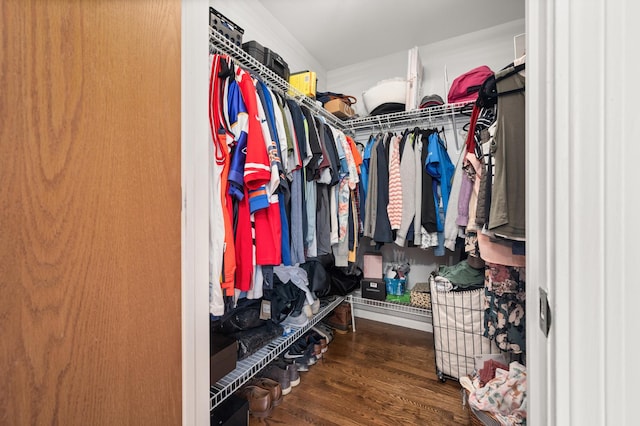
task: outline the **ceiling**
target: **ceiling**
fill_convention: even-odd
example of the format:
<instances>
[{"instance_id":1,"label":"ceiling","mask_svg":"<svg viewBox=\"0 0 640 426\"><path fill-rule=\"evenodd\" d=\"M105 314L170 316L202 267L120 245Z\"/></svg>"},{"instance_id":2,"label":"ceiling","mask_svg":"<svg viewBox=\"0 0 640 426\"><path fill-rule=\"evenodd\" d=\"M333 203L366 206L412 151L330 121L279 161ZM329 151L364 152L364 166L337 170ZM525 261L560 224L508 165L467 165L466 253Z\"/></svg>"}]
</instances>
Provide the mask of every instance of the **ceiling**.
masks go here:
<instances>
[{"instance_id":1,"label":"ceiling","mask_svg":"<svg viewBox=\"0 0 640 426\"><path fill-rule=\"evenodd\" d=\"M313 1L291 0L259 0L262 5L289 30L292 34L327 71L400 51L427 44L519 19L525 19L525 0L330 0Z\"/></svg>"}]
</instances>

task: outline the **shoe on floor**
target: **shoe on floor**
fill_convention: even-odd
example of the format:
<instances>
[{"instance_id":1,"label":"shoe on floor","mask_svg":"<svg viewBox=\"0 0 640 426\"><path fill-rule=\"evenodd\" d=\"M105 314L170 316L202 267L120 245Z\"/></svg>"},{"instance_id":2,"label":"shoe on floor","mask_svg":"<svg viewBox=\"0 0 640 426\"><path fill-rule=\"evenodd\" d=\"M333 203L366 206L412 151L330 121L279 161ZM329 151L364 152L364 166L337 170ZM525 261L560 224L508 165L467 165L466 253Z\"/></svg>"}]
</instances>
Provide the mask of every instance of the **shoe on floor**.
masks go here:
<instances>
[{"instance_id":1,"label":"shoe on floor","mask_svg":"<svg viewBox=\"0 0 640 426\"><path fill-rule=\"evenodd\" d=\"M315 364L317 361L315 354L316 349L314 345L310 345L302 339L298 339L291 345L288 351L284 354L284 358L288 360L295 360L299 363L304 363L310 366Z\"/></svg>"},{"instance_id":2,"label":"shoe on floor","mask_svg":"<svg viewBox=\"0 0 640 426\"><path fill-rule=\"evenodd\" d=\"M326 338L327 342L327 344L330 344L334 337L332 328L321 322L320 322L313 326L311 330L314 331L325 338Z\"/></svg>"},{"instance_id":3,"label":"shoe on floor","mask_svg":"<svg viewBox=\"0 0 640 426\"><path fill-rule=\"evenodd\" d=\"M310 367L304 360L296 360L297 368L298 372L305 372L309 371Z\"/></svg>"},{"instance_id":4,"label":"shoe on floor","mask_svg":"<svg viewBox=\"0 0 640 426\"><path fill-rule=\"evenodd\" d=\"M308 365L307 360L304 356L299 358L293 359L286 358L284 354L280 356L279 361L282 363L290 365L295 365L295 369L298 373L300 372L304 372L309 371L309 363Z\"/></svg>"},{"instance_id":5,"label":"shoe on floor","mask_svg":"<svg viewBox=\"0 0 640 426\"><path fill-rule=\"evenodd\" d=\"M312 330L311 330L304 336L306 336L307 342L317 344L319 344L321 348L321 354L324 354L328 349L328 343L327 338Z\"/></svg>"},{"instance_id":6,"label":"shoe on floor","mask_svg":"<svg viewBox=\"0 0 640 426\"><path fill-rule=\"evenodd\" d=\"M298 363L294 360L288 364L284 359L277 358L274 362L277 366L285 370L289 373L289 376L291 387L294 387L300 384L300 376L298 370Z\"/></svg>"},{"instance_id":7,"label":"shoe on floor","mask_svg":"<svg viewBox=\"0 0 640 426\"><path fill-rule=\"evenodd\" d=\"M332 328L337 332L342 334L346 334L351 326L351 306L349 302L343 302L335 308L333 312L326 317L323 322Z\"/></svg>"},{"instance_id":8,"label":"shoe on floor","mask_svg":"<svg viewBox=\"0 0 640 426\"><path fill-rule=\"evenodd\" d=\"M282 395L286 395L291 392L291 388L290 375L289 371L282 368L275 364L271 363L264 368L258 375L258 377L265 377L277 381L281 387Z\"/></svg>"},{"instance_id":9,"label":"shoe on floor","mask_svg":"<svg viewBox=\"0 0 640 426\"><path fill-rule=\"evenodd\" d=\"M322 355L326 350L324 351L321 343L319 339L316 339L313 335L307 334L303 336L303 338L308 348L313 348L312 352L316 359L321 359L323 355Z\"/></svg>"},{"instance_id":10,"label":"shoe on floor","mask_svg":"<svg viewBox=\"0 0 640 426\"><path fill-rule=\"evenodd\" d=\"M266 377L255 377L248 381L248 385L253 385L265 389L269 391L271 395L271 403L273 407L275 407L281 404L283 399L283 395L281 386L279 382Z\"/></svg>"},{"instance_id":11,"label":"shoe on floor","mask_svg":"<svg viewBox=\"0 0 640 426\"><path fill-rule=\"evenodd\" d=\"M269 416L273 409L271 398L271 392L258 386L252 385L247 385L238 390L238 395L248 400L249 404L249 412L254 416L260 418L264 418Z\"/></svg>"}]
</instances>

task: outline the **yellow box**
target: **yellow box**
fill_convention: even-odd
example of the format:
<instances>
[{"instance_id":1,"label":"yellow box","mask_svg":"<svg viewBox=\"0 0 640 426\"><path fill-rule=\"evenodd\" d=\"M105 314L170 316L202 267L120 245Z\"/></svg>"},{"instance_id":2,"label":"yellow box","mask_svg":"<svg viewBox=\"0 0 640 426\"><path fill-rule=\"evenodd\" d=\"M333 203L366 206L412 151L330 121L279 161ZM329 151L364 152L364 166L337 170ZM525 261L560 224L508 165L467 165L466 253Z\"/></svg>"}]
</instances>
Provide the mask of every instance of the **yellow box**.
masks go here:
<instances>
[{"instance_id":1,"label":"yellow box","mask_svg":"<svg viewBox=\"0 0 640 426\"><path fill-rule=\"evenodd\" d=\"M316 88L317 80L316 73L312 71L305 71L296 73L290 75L289 80L289 84L300 92L306 96L310 97L315 98L316 94ZM290 91L290 95L295 96L296 92Z\"/></svg>"}]
</instances>

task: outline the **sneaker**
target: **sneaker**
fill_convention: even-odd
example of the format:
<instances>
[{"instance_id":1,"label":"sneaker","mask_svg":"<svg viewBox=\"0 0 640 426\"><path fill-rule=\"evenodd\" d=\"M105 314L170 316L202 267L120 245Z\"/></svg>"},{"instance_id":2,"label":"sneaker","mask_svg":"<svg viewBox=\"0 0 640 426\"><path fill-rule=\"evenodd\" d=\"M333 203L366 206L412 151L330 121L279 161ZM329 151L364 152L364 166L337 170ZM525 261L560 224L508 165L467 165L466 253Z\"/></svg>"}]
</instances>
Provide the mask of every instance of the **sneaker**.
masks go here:
<instances>
[{"instance_id":1,"label":"sneaker","mask_svg":"<svg viewBox=\"0 0 640 426\"><path fill-rule=\"evenodd\" d=\"M302 339L298 339L289 347L288 351L284 355L284 359L291 360L303 357L309 346Z\"/></svg>"},{"instance_id":2,"label":"sneaker","mask_svg":"<svg viewBox=\"0 0 640 426\"><path fill-rule=\"evenodd\" d=\"M290 372L282 368L277 365L273 363L266 366L263 371L259 375L259 377L265 377L276 381L280 384L282 391L282 395L286 395L291 392Z\"/></svg>"},{"instance_id":3,"label":"sneaker","mask_svg":"<svg viewBox=\"0 0 640 426\"><path fill-rule=\"evenodd\" d=\"M284 326L302 327L308 324L309 322L309 318L303 313L301 313L297 316L288 315L282 322L281 324Z\"/></svg>"},{"instance_id":4,"label":"sneaker","mask_svg":"<svg viewBox=\"0 0 640 426\"><path fill-rule=\"evenodd\" d=\"M314 315L315 315L319 312L320 308L320 300L317 298L315 298L313 303L311 306L313 316Z\"/></svg>"},{"instance_id":5,"label":"sneaker","mask_svg":"<svg viewBox=\"0 0 640 426\"><path fill-rule=\"evenodd\" d=\"M321 336L325 338L327 342L327 344L331 343L334 337L333 333L333 329L321 322L318 322L311 330L317 333Z\"/></svg>"},{"instance_id":6,"label":"sneaker","mask_svg":"<svg viewBox=\"0 0 640 426\"><path fill-rule=\"evenodd\" d=\"M307 319L311 319L313 316L312 306L306 301L303 307L303 313L306 315Z\"/></svg>"},{"instance_id":7,"label":"sneaker","mask_svg":"<svg viewBox=\"0 0 640 426\"><path fill-rule=\"evenodd\" d=\"M319 344L321 349L321 354L324 354L328 349L328 342L326 338L318 333L312 330L306 334L306 337L308 342L312 342L315 344Z\"/></svg>"},{"instance_id":8,"label":"sneaker","mask_svg":"<svg viewBox=\"0 0 640 426\"><path fill-rule=\"evenodd\" d=\"M300 376L298 370L298 365L295 360L291 363L287 363L284 359L278 359L273 362L279 367L286 370L289 374L290 382L291 386L294 387L300 384Z\"/></svg>"},{"instance_id":9,"label":"sneaker","mask_svg":"<svg viewBox=\"0 0 640 426\"><path fill-rule=\"evenodd\" d=\"M297 367L297 371L301 372L305 372L309 371L309 366L308 364L301 361L296 360Z\"/></svg>"},{"instance_id":10,"label":"sneaker","mask_svg":"<svg viewBox=\"0 0 640 426\"><path fill-rule=\"evenodd\" d=\"M303 338L309 348L313 348L312 354L318 359L322 359L322 354L327 351L325 350L323 353L321 342L312 335L310 334L306 334L301 338Z\"/></svg>"},{"instance_id":11,"label":"sneaker","mask_svg":"<svg viewBox=\"0 0 640 426\"><path fill-rule=\"evenodd\" d=\"M317 361L317 357L315 356L316 348L312 345L308 345L303 339L298 339L289 349L284 355L285 360L295 360L300 364L304 363L310 366L315 364Z\"/></svg>"},{"instance_id":12,"label":"sneaker","mask_svg":"<svg viewBox=\"0 0 640 426\"><path fill-rule=\"evenodd\" d=\"M316 365L318 359L313 353L313 348L310 348L301 358L297 358L295 361L298 365L298 371L308 371L310 366Z\"/></svg>"}]
</instances>

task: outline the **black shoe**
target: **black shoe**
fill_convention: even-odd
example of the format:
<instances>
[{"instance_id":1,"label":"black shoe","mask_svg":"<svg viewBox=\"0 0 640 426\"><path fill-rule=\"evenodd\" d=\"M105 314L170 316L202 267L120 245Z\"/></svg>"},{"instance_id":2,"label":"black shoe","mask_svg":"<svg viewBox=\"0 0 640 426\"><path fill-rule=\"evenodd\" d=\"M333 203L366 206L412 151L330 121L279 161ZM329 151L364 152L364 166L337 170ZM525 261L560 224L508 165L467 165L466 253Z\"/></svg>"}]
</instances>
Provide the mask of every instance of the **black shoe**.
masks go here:
<instances>
[{"instance_id":1,"label":"black shoe","mask_svg":"<svg viewBox=\"0 0 640 426\"><path fill-rule=\"evenodd\" d=\"M304 337L309 345L314 345L314 355L318 358L322 358L322 354L326 352L328 348L327 343L327 339L311 329ZM318 351L318 344L319 346L319 354Z\"/></svg>"},{"instance_id":2,"label":"black shoe","mask_svg":"<svg viewBox=\"0 0 640 426\"><path fill-rule=\"evenodd\" d=\"M321 322L319 322L314 326L312 327L312 331L314 331L327 340L327 344L331 343L334 337L333 329L330 327Z\"/></svg>"},{"instance_id":3,"label":"black shoe","mask_svg":"<svg viewBox=\"0 0 640 426\"><path fill-rule=\"evenodd\" d=\"M309 345L302 339L297 339L294 343L284 355L284 358L288 360L297 360L301 363L305 363L309 365L315 364L317 360L314 354L314 345Z\"/></svg>"}]
</instances>

